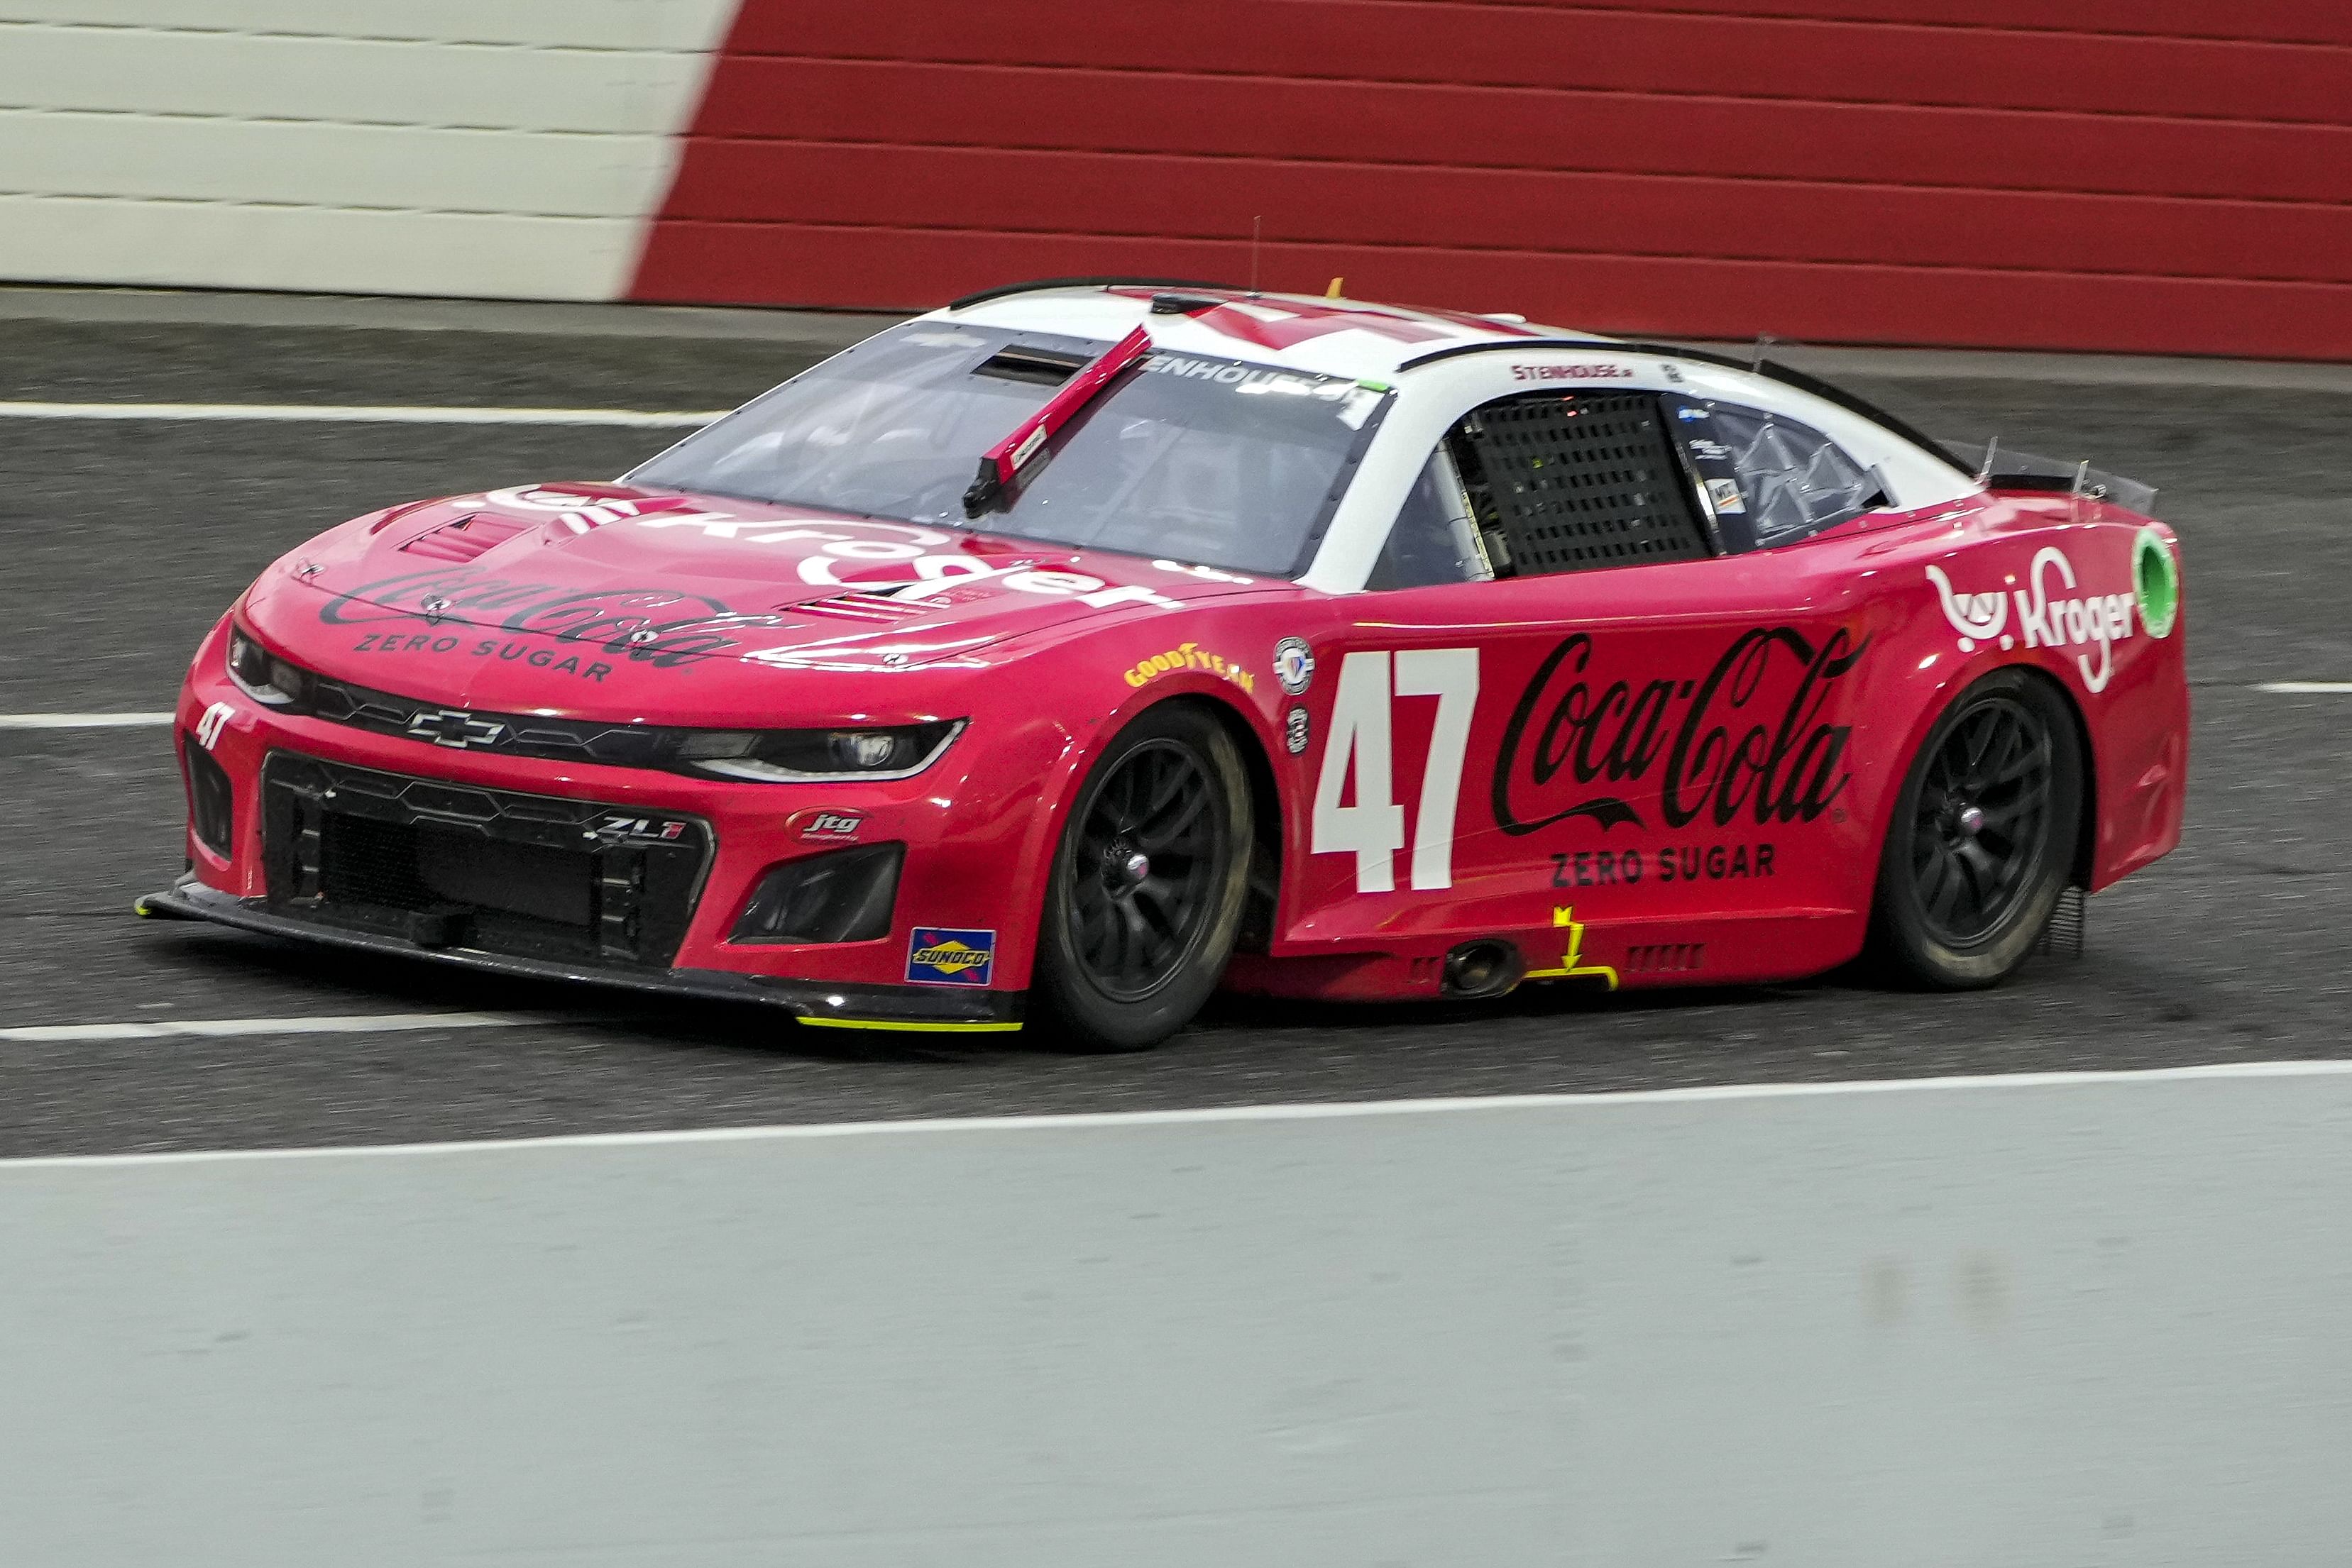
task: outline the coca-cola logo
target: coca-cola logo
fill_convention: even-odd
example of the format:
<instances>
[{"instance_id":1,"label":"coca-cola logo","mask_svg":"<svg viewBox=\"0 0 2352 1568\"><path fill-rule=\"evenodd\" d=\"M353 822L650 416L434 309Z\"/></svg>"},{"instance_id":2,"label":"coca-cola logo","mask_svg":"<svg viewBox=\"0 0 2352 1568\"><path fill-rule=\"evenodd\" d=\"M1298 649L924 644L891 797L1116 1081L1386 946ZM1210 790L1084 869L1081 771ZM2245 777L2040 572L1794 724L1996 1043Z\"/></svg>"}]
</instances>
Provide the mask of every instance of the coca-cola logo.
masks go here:
<instances>
[{"instance_id":1,"label":"coca-cola logo","mask_svg":"<svg viewBox=\"0 0 2352 1568\"><path fill-rule=\"evenodd\" d=\"M1665 826L1679 830L1703 819L1726 827L1743 815L1758 824L1811 822L1828 810L1850 780L1843 761L1852 727L1824 718L1834 687L1861 660L1870 640L1855 644L1842 628L1817 645L1794 628L1753 628L1736 638L1702 679L1614 679L1598 686L1586 676L1595 644L1581 632L1563 639L1539 664L1512 711L1500 743L1490 798L1496 824L1507 834L1526 835L1570 819L1588 818L1605 831L1623 823L1648 825L1629 797L1658 768L1657 808Z\"/></svg>"},{"instance_id":2,"label":"coca-cola logo","mask_svg":"<svg viewBox=\"0 0 2352 1568\"><path fill-rule=\"evenodd\" d=\"M328 624L347 625L397 620L451 621L602 645L664 668L737 646L730 629L782 624L778 614L736 612L710 596L661 589L604 589L583 591L453 570L408 573L367 583L331 597L319 612Z\"/></svg>"}]
</instances>

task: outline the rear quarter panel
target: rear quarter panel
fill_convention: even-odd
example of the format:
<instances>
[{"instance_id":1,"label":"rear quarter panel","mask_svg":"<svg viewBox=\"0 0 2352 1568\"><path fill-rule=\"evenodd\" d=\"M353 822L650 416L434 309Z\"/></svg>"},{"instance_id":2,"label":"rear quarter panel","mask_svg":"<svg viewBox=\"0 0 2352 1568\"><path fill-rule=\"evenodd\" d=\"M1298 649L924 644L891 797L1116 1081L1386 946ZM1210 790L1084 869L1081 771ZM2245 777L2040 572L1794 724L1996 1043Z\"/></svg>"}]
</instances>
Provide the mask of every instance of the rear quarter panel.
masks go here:
<instances>
[{"instance_id":1,"label":"rear quarter panel","mask_svg":"<svg viewBox=\"0 0 2352 1568\"><path fill-rule=\"evenodd\" d=\"M2177 537L2164 526L2117 507L2064 498L1992 497L1939 549L1933 538L1889 540L1887 569L1921 598L1916 615L1949 651L1936 695L1907 749L1914 750L1946 702L1967 684L2004 664L2025 664L2048 674L2080 716L2091 767L2091 830L2080 868L2091 891L2103 889L2178 847L2184 816L2190 711L2186 667L2187 600ZM2136 591L2136 559L2145 541L2167 553L2183 587L2168 624Z\"/></svg>"}]
</instances>

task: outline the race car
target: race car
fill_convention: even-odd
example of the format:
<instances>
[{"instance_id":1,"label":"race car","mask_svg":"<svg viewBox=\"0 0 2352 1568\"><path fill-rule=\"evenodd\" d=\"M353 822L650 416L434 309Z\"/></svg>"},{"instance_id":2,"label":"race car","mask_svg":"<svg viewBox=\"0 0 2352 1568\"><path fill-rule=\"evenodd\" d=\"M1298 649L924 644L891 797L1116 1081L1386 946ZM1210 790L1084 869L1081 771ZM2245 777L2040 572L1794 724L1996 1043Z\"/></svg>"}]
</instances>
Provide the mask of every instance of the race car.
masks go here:
<instances>
[{"instance_id":1,"label":"race car","mask_svg":"<svg viewBox=\"0 0 2352 1568\"><path fill-rule=\"evenodd\" d=\"M1859 399L1773 362L1530 326L1520 319L1160 280L1083 279L994 289L901 323L812 368L612 482L546 481L386 507L332 528L267 568L197 649L175 716L190 809L186 874L142 910L507 974L777 1005L813 1027L1040 1033L1075 1049L1138 1050L1180 1030L1214 991L1354 1001L1494 998L1532 982L1608 989L1790 980L1870 956L1899 983L1951 989L1993 984L2020 967L2060 909L2173 849L2182 823L2189 727L2179 543L2126 480L1958 455Z\"/></svg>"}]
</instances>

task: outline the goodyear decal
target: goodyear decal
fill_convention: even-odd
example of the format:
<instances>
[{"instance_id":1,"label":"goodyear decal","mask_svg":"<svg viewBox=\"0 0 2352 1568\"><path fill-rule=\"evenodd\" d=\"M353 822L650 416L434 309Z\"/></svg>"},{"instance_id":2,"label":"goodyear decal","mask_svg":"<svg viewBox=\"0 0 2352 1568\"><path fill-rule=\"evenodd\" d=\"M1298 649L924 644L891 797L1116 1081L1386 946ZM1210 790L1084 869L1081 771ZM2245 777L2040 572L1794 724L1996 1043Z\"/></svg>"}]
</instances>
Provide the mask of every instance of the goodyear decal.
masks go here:
<instances>
[{"instance_id":1,"label":"goodyear decal","mask_svg":"<svg viewBox=\"0 0 2352 1568\"><path fill-rule=\"evenodd\" d=\"M987 987L991 977L996 937L995 931L915 926L911 934L905 977L911 983Z\"/></svg>"},{"instance_id":2,"label":"goodyear decal","mask_svg":"<svg viewBox=\"0 0 2352 1568\"><path fill-rule=\"evenodd\" d=\"M1124 674L1127 685L1139 688L1165 674L1180 670L1197 670L1212 673L1237 685L1243 691L1255 694L1255 674L1219 654L1202 651L1195 643L1186 642L1178 647L1146 659Z\"/></svg>"}]
</instances>

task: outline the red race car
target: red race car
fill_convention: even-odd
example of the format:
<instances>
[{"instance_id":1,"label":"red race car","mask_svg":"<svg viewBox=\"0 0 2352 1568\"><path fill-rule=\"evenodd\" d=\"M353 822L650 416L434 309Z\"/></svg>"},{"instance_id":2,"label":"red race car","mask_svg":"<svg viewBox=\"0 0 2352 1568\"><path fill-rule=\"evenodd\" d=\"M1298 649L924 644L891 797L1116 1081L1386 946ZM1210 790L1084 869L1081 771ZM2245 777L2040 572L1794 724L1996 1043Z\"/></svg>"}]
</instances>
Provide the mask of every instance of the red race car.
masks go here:
<instances>
[{"instance_id":1,"label":"red race car","mask_svg":"<svg viewBox=\"0 0 2352 1568\"><path fill-rule=\"evenodd\" d=\"M1496 996L1531 980L1624 988L1790 979L1873 952L1898 979L1943 988L1990 985L2018 967L2062 907L2168 852L2181 825L2189 730L2177 542L2136 486L2082 470L1963 460L1853 397L1781 367L1482 317L1147 280L1090 280L992 291L895 327L818 365L612 483L544 483L390 507L331 528L267 569L199 648L178 706L191 871L142 910L504 972L777 1004L814 1026L1002 1031L1034 1024L1086 1049L1148 1047L1182 1027L1213 989L1345 1000Z\"/></svg>"}]
</instances>

